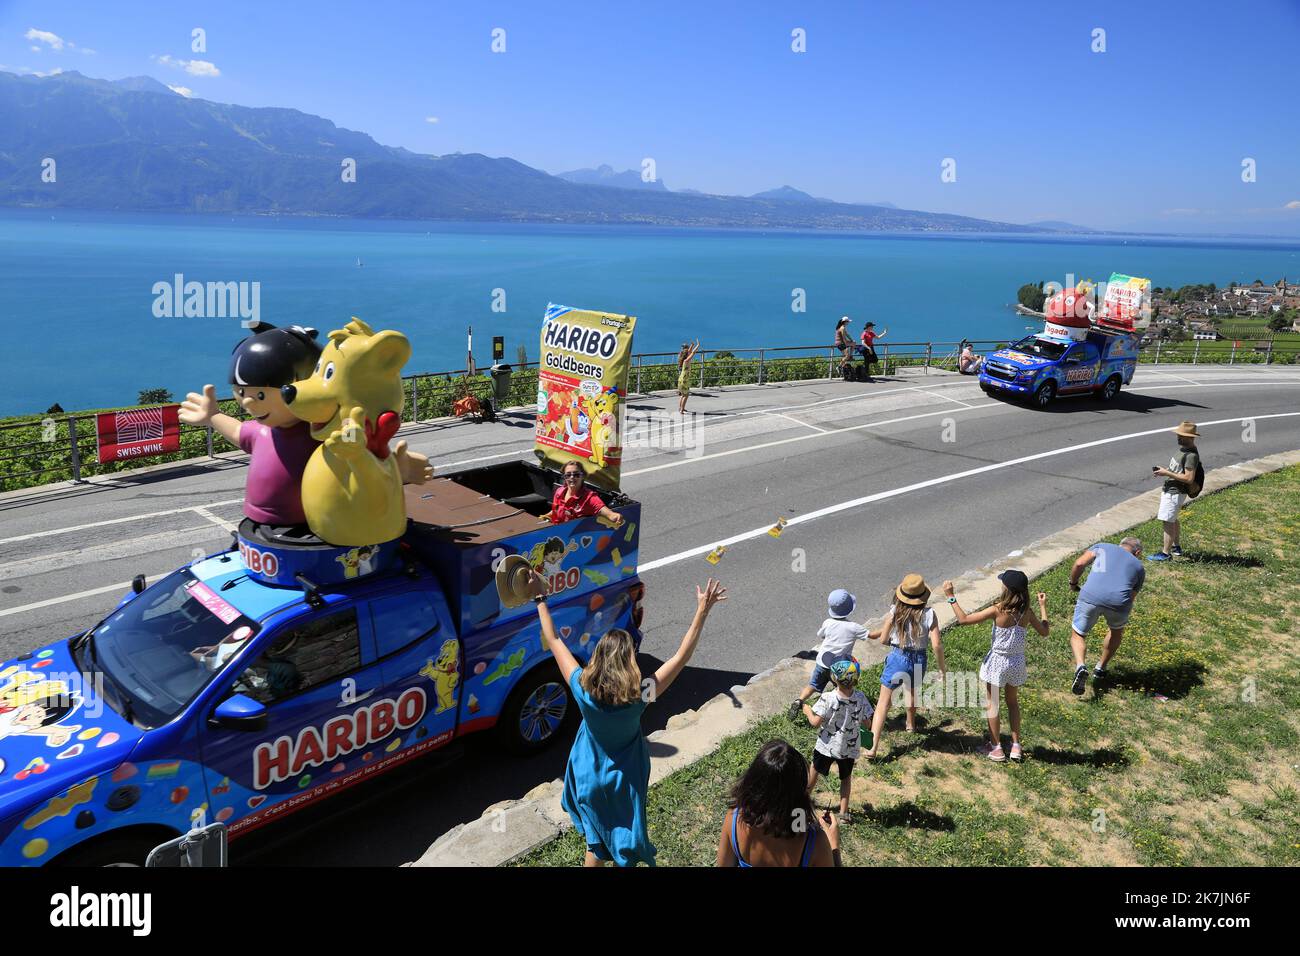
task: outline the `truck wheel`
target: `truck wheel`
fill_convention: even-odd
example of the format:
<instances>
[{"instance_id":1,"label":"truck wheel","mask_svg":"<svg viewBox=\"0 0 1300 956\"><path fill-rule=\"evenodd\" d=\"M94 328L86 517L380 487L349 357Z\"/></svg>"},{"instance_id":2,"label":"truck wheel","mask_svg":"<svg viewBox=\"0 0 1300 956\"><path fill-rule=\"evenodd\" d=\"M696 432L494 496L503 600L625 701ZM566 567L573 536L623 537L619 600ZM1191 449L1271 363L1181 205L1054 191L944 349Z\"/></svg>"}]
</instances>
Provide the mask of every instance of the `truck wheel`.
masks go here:
<instances>
[{"instance_id":1,"label":"truck wheel","mask_svg":"<svg viewBox=\"0 0 1300 956\"><path fill-rule=\"evenodd\" d=\"M1057 391L1057 386L1054 380L1049 379L1041 384L1037 390L1033 393L1033 404L1040 409L1046 408L1051 403L1055 396Z\"/></svg>"},{"instance_id":2,"label":"truck wheel","mask_svg":"<svg viewBox=\"0 0 1300 956\"><path fill-rule=\"evenodd\" d=\"M109 836L89 842L83 847L73 847L51 863L57 867L143 867L150 850L172 838L167 836L152 836L123 834Z\"/></svg>"},{"instance_id":3,"label":"truck wheel","mask_svg":"<svg viewBox=\"0 0 1300 956\"><path fill-rule=\"evenodd\" d=\"M537 668L524 677L508 698L497 725L500 741L508 750L521 754L535 753L547 747L575 722L577 708L555 665L547 665Z\"/></svg>"},{"instance_id":4,"label":"truck wheel","mask_svg":"<svg viewBox=\"0 0 1300 956\"><path fill-rule=\"evenodd\" d=\"M1114 400L1120 391L1122 383L1120 375L1114 375L1107 379L1098 395L1101 402L1109 402Z\"/></svg>"}]
</instances>

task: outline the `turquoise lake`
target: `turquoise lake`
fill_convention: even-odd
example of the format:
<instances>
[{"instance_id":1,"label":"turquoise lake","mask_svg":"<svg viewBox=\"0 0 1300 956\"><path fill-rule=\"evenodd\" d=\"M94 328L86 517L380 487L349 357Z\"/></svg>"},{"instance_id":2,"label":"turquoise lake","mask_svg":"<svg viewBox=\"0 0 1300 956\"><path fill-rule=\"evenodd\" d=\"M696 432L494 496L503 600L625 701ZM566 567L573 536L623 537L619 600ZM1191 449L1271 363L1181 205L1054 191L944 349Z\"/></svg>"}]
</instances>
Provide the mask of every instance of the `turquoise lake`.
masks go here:
<instances>
[{"instance_id":1,"label":"turquoise lake","mask_svg":"<svg viewBox=\"0 0 1300 956\"><path fill-rule=\"evenodd\" d=\"M1150 277L1156 286L1300 279L1300 242L1253 240L796 233L518 224L392 222L212 216L132 215L0 210L0 311L9 339L10 370L0 379L0 415L41 412L57 401L67 411L132 403L143 388L166 387L177 397L210 381L224 394L229 350L243 334L238 318L156 318L154 286L181 273L187 281L260 283L260 318L277 325L303 324L327 331L357 315L376 327L406 332L415 350L407 372L463 368L467 326L473 326L478 365L490 364L491 335L505 335L507 362L522 343L535 360L541 317L548 302L637 315L636 351L674 351L684 339L699 338L705 349L827 345L839 315L852 316L855 333L868 317L889 330L886 342L998 338L1021 333L1027 323L1009 308L1022 282L1077 277L1104 281L1113 271ZM805 290L806 312L791 311L794 289Z\"/></svg>"}]
</instances>

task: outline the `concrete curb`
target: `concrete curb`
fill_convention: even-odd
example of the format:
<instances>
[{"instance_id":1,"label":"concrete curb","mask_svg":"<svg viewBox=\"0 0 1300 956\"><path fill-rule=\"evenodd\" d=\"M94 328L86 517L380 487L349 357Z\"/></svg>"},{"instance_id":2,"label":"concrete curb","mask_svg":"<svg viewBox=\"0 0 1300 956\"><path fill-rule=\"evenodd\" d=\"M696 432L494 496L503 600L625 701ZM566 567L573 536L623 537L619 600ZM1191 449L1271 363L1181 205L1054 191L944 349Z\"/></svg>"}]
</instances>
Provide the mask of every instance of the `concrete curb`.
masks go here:
<instances>
[{"instance_id":1,"label":"concrete curb","mask_svg":"<svg viewBox=\"0 0 1300 956\"><path fill-rule=\"evenodd\" d=\"M663 729L648 736L652 755L651 784L713 752L724 739L742 732L757 721L780 713L798 694L809 676L808 660L788 657L748 681L712 698L697 709L673 715ZM562 782L555 779L532 790L520 800L503 802L487 809L479 819L452 828L409 866L503 866L558 838L572 824L560 805ZM1033 578L1101 539L1118 533L1154 517L1160 492L1159 486L980 568L965 572L955 583L965 607L976 609L994 600L1001 591L995 574L1013 566ZM1207 472L1203 494L1208 494L1300 462L1300 449L1253 460ZM880 644L860 642L854 652L868 667L882 660L886 654ZM942 600L934 604L942 630L951 627L955 620L948 604ZM1058 622L1065 610L1053 609ZM929 581L936 593L939 582Z\"/></svg>"}]
</instances>

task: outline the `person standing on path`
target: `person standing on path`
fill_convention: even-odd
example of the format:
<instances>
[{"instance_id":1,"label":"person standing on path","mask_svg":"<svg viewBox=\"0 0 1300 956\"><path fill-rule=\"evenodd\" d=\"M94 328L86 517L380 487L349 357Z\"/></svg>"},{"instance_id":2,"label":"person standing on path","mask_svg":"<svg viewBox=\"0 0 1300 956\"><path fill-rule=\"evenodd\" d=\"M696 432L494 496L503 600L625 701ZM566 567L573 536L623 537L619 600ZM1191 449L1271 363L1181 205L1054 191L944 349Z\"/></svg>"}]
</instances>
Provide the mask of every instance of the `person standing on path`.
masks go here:
<instances>
[{"instance_id":1,"label":"person standing on path","mask_svg":"<svg viewBox=\"0 0 1300 956\"><path fill-rule=\"evenodd\" d=\"M828 867L841 865L838 822L828 810L819 825L807 788L808 765L800 752L785 740L775 739L765 743L731 792L730 803L719 837L716 860L717 867Z\"/></svg>"},{"instance_id":2,"label":"person standing on path","mask_svg":"<svg viewBox=\"0 0 1300 956\"><path fill-rule=\"evenodd\" d=\"M850 363L854 352L854 346L848 328L850 321L849 316L843 316L836 325L834 340L834 348L840 351L842 358L839 369L839 373L842 378L846 369Z\"/></svg>"},{"instance_id":3,"label":"person standing on path","mask_svg":"<svg viewBox=\"0 0 1300 956\"><path fill-rule=\"evenodd\" d=\"M1020 713L1018 690L1027 680L1025 653L1026 623L1042 636L1049 634L1045 592L1037 592L1039 615L1035 615L1029 604L1028 577L1019 570L1009 569L998 575L1003 591L995 604L973 614L967 614L957 601L953 581L943 581L942 588L959 624L972 624L992 619L992 645L980 668L979 677L987 685L990 744L986 754L993 762L1003 762L1007 756L1001 747L999 688L1005 693L1010 721L1012 742L1009 757L1017 763L1024 757L1020 739Z\"/></svg>"},{"instance_id":4,"label":"person standing on path","mask_svg":"<svg viewBox=\"0 0 1300 956\"><path fill-rule=\"evenodd\" d=\"M537 608L544 645L550 650L583 718L570 752L565 774L562 805L588 846L583 866L597 867L611 861L622 867L644 862L653 866L656 851L648 836L646 808L650 771L649 747L641 727L641 716L647 705L659 698L676 679L693 655L711 607L726 599L726 590L711 578L703 591L697 587L697 605L694 617L677 651L657 669L644 693L632 635L614 627L599 639L585 668L558 636L547 604L547 581L534 570L529 576L529 591Z\"/></svg>"},{"instance_id":5,"label":"person standing on path","mask_svg":"<svg viewBox=\"0 0 1300 956\"><path fill-rule=\"evenodd\" d=\"M879 362L874 345L876 338L883 338L887 333L887 329L876 334L874 321L867 321L861 336L862 353L864 357L865 371L865 381L872 382L871 367Z\"/></svg>"},{"instance_id":6,"label":"person standing on path","mask_svg":"<svg viewBox=\"0 0 1300 956\"><path fill-rule=\"evenodd\" d=\"M1070 573L1070 586L1078 595L1072 623L1071 642L1075 668L1071 691L1078 696L1083 694L1088 674L1085 660L1087 635L1099 616L1104 617L1108 629L1100 658L1093 672L1094 683L1107 678L1107 665L1118 649L1136 597L1145 583L1145 568L1142 561L1142 544L1136 537L1126 537L1117 545L1103 542L1089 547L1075 562ZM1088 576L1081 588L1079 579L1090 565Z\"/></svg>"},{"instance_id":7,"label":"person standing on path","mask_svg":"<svg viewBox=\"0 0 1300 956\"><path fill-rule=\"evenodd\" d=\"M691 393L691 363L700 346L698 339L693 343L683 343L677 360L679 367L678 387L679 399L679 414L685 415L687 401Z\"/></svg>"},{"instance_id":8,"label":"person standing on path","mask_svg":"<svg viewBox=\"0 0 1300 956\"><path fill-rule=\"evenodd\" d=\"M1164 479L1157 517L1164 525L1162 550L1150 556L1151 561L1164 561L1181 556L1179 511L1184 506L1189 494L1194 497L1202 490L1197 482L1201 463L1195 441L1199 434L1194 423L1185 421L1172 431L1177 437L1179 448L1170 461L1168 468L1152 467L1152 477Z\"/></svg>"}]
</instances>

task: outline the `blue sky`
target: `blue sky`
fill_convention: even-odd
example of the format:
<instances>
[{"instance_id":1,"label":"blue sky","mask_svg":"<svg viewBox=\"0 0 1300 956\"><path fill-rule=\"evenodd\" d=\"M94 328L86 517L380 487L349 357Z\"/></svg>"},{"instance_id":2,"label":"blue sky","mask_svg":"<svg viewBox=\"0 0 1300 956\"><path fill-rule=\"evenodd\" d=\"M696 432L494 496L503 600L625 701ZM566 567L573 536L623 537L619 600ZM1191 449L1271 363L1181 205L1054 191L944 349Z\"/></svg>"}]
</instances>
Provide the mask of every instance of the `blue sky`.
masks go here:
<instances>
[{"instance_id":1,"label":"blue sky","mask_svg":"<svg viewBox=\"0 0 1300 956\"><path fill-rule=\"evenodd\" d=\"M20 72L75 69L108 80L143 73L216 102L300 108L382 141L426 153L475 152L511 157L550 172L605 164L634 169L650 156L667 186L743 195L785 184L840 201L887 201L907 207L1019 222L1056 218L1098 227L1190 232L1300 235L1300 100L1294 66L1300 46L1300 0L1045 3L902 0L776 2L393 2L288 4L239 0L105 3L100 0L0 0L0 68ZM191 51L193 27L206 29L207 52ZM941 163L956 160L956 182L941 182ZM791 51L794 29L806 32L806 53ZM495 28L505 30L505 53L490 50ZM1242 182L1242 162L1255 160L1255 182ZM1095 29L1105 30L1105 52L1092 52Z\"/></svg>"}]
</instances>

